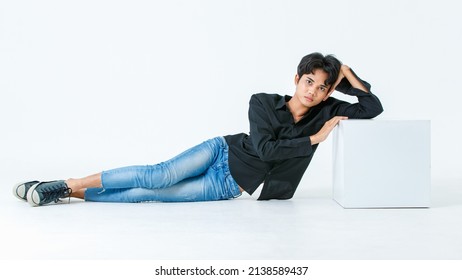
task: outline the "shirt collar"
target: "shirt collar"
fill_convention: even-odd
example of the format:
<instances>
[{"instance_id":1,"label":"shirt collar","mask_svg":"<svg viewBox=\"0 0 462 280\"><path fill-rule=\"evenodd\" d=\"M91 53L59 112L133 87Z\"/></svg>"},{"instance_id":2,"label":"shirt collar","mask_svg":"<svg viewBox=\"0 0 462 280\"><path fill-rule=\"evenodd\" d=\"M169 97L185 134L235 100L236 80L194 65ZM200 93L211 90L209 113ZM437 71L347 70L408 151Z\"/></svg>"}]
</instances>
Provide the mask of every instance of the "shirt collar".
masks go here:
<instances>
[{"instance_id":1,"label":"shirt collar","mask_svg":"<svg viewBox=\"0 0 462 280\"><path fill-rule=\"evenodd\" d=\"M288 95L284 95L286 96L281 96L281 98L277 101L275 105L275 109L279 110L283 109L283 110L287 109L286 101L287 103L292 97Z\"/></svg>"}]
</instances>

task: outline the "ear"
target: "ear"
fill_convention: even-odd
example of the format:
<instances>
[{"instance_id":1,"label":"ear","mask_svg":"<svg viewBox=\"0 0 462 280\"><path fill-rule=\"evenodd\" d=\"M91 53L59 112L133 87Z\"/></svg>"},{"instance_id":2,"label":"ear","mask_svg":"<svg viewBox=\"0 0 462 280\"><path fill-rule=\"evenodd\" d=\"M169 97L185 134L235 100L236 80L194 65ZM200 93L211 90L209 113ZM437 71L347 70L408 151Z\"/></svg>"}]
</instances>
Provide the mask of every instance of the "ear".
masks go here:
<instances>
[{"instance_id":1,"label":"ear","mask_svg":"<svg viewBox=\"0 0 462 280\"><path fill-rule=\"evenodd\" d=\"M296 86L297 85L300 79L300 78L297 73L295 76L294 82Z\"/></svg>"}]
</instances>

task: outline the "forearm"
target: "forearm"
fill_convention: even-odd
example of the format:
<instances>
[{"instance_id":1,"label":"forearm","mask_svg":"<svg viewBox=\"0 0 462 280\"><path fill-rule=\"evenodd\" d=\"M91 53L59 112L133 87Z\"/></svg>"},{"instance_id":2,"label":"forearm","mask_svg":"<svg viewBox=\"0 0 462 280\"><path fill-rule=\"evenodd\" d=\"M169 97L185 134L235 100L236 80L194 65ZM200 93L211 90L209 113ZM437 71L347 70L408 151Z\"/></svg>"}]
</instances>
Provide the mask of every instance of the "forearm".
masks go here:
<instances>
[{"instance_id":1,"label":"forearm","mask_svg":"<svg viewBox=\"0 0 462 280\"><path fill-rule=\"evenodd\" d=\"M342 73L345 78L349 81L352 87L359 89L367 93L369 92L369 91L364 85L356 76L347 65L342 65Z\"/></svg>"},{"instance_id":2,"label":"forearm","mask_svg":"<svg viewBox=\"0 0 462 280\"><path fill-rule=\"evenodd\" d=\"M312 151L309 141L306 137L302 137L293 139L277 140L270 140L261 138L257 135L253 134L252 141L256 151L260 159L264 161L284 160L297 157L309 155Z\"/></svg>"},{"instance_id":3,"label":"forearm","mask_svg":"<svg viewBox=\"0 0 462 280\"><path fill-rule=\"evenodd\" d=\"M355 119L369 119L375 117L380 114L383 110L380 100L371 92L371 86L367 82L360 79L353 70L348 67L342 70L342 81L337 85L336 90L345 94L352 96L356 96L358 99L358 103L351 104L346 102L337 105L337 109L334 115L340 115Z\"/></svg>"}]
</instances>

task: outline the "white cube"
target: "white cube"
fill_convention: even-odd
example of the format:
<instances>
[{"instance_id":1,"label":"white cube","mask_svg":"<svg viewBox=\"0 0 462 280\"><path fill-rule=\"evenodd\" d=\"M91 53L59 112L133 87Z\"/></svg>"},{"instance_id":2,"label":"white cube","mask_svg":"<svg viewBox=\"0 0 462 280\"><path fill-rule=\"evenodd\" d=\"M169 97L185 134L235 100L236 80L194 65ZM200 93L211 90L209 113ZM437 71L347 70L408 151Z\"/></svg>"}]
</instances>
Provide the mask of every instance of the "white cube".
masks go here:
<instances>
[{"instance_id":1,"label":"white cube","mask_svg":"<svg viewBox=\"0 0 462 280\"><path fill-rule=\"evenodd\" d=\"M431 170L430 121L421 120L346 120L340 122L333 132L333 199L345 208L378 208L401 207L430 207Z\"/></svg>"}]
</instances>

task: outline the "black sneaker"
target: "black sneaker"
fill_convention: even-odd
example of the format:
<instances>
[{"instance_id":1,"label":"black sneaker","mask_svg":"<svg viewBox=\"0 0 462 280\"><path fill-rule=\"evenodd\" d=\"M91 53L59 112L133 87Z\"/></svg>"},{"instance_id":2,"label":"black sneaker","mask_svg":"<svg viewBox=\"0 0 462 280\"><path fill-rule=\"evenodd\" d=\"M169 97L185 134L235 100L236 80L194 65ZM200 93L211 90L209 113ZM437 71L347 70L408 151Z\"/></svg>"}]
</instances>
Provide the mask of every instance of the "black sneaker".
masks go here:
<instances>
[{"instance_id":1,"label":"black sneaker","mask_svg":"<svg viewBox=\"0 0 462 280\"><path fill-rule=\"evenodd\" d=\"M27 194L27 199L28 203L32 206L41 206L53 202L57 203L62 198L70 198L72 191L67 185L64 181L53 181L49 182L43 182L33 185L29 190Z\"/></svg>"},{"instance_id":2,"label":"black sneaker","mask_svg":"<svg viewBox=\"0 0 462 280\"><path fill-rule=\"evenodd\" d=\"M19 199L25 201L27 201L27 194L29 189L35 184L39 183L39 181L26 181L28 182L23 182L16 184L13 188L13 194Z\"/></svg>"}]
</instances>

